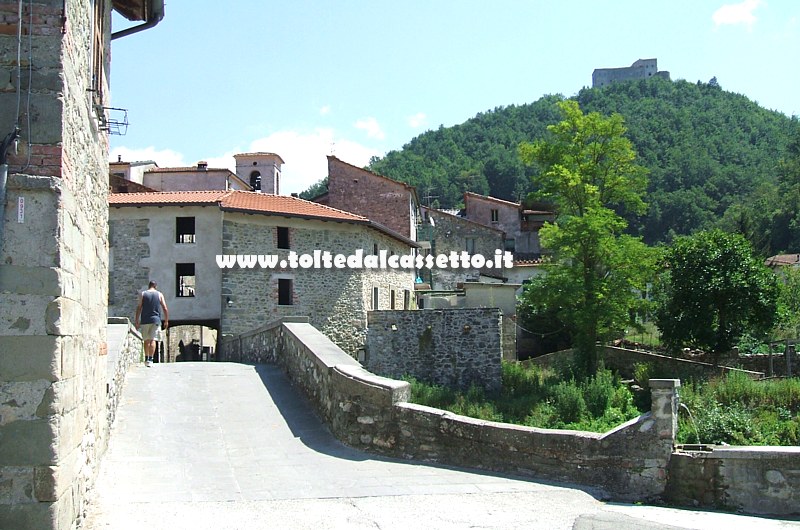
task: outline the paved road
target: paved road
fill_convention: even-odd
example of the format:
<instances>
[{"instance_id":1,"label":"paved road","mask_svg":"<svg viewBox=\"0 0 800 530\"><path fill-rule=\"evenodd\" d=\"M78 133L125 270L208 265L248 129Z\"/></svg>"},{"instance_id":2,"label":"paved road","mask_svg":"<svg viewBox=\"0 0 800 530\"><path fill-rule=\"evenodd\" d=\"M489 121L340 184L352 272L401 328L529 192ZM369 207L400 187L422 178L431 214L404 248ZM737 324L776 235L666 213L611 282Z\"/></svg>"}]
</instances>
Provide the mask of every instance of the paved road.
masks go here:
<instances>
[{"instance_id":1,"label":"paved road","mask_svg":"<svg viewBox=\"0 0 800 530\"><path fill-rule=\"evenodd\" d=\"M120 407L83 530L198 529L230 530L347 528L360 529L456 529L469 528L528 529L727 528L800 528L800 523L715 513L602 503L587 490L495 474L378 457L343 446L324 427L277 367L220 363L181 363L134 367L128 375Z\"/></svg>"}]
</instances>

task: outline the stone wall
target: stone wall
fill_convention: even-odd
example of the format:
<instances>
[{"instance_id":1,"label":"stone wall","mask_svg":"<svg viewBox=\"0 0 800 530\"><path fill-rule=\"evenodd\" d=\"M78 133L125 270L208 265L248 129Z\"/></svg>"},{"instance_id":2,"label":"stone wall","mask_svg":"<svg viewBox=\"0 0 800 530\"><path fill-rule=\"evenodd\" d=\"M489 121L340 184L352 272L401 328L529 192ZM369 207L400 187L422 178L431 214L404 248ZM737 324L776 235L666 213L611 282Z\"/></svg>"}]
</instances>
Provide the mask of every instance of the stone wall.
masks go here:
<instances>
[{"instance_id":1,"label":"stone wall","mask_svg":"<svg viewBox=\"0 0 800 530\"><path fill-rule=\"evenodd\" d=\"M716 366L712 364L642 351L606 346L598 350L599 359L603 362L606 367L616 371L625 377L633 377L633 369L636 364L650 364L658 377L672 377L684 379L694 376L700 375L707 378L722 375L737 368L722 366ZM526 360L525 362L542 366L553 366L572 362L572 350L565 350L544 355ZM765 375L759 372L745 371L751 378L757 379Z\"/></svg>"},{"instance_id":2,"label":"stone wall","mask_svg":"<svg viewBox=\"0 0 800 530\"><path fill-rule=\"evenodd\" d=\"M416 239L416 212L412 212L413 187L376 174L341 161L332 156L328 156L328 196L326 204L332 207L360 215L378 223L412 240Z\"/></svg>"},{"instance_id":3,"label":"stone wall","mask_svg":"<svg viewBox=\"0 0 800 530\"><path fill-rule=\"evenodd\" d=\"M666 472L677 429L678 380L651 380L652 411L605 434L539 429L477 420L430 408L408 403L410 389L407 383L381 377L368 372L308 323L284 322L270 325L242 336L226 338L222 346L225 351L249 361L274 362L283 367L294 384L304 392L321 417L341 441L355 448L389 456L506 472L549 480L567 481L602 488L613 498L623 500L649 499L662 493L666 483Z\"/></svg>"},{"instance_id":4,"label":"stone wall","mask_svg":"<svg viewBox=\"0 0 800 530\"><path fill-rule=\"evenodd\" d=\"M107 420L109 426L113 424L121 396L124 383L129 368L133 365L141 362L143 358L143 341L141 335L127 318L118 318L110 317L108 321L107 331L109 350L106 368Z\"/></svg>"},{"instance_id":5,"label":"stone wall","mask_svg":"<svg viewBox=\"0 0 800 530\"><path fill-rule=\"evenodd\" d=\"M413 296L413 271L389 269L305 269L301 268L267 269L261 268L245 269L237 268L222 270L222 293L232 304L223 304L221 326L224 334L237 334L257 328L265 323L286 316L307 316L312 324L353 357L364 346L367 322L366 313L371 308L373 288L378 288L379 308L390 309L391 293L395 291L395 305L402 304L407 290L409 299ZM373 229L358 225L239 214L226 212L223 227L223 254L274 254L286 259L289 251L277 248L276 226L288 226L291 250L299 254L313 254L314 250L326 250L333 254L352 255L358 248L372 254L373 245L399 255L409 253L409 247ZM291 279L293 283L293 305L278 305L278 279Z\"/></svg>"},{"instance_id":6,"label":"stone wall","mask_svg":"<svg viewBox=\"0 0 800 530\"><path fill-rule=\"evenodd\" d=\"M800 447L725 447L709 446L706 451L685 450L674 453L669 465L669 479L664 498L673 503L686 506L723 509L756 514L785 515L800 515Z\"/></svg>"},{"instance_id":7,"label":"stone wall","mask_svg":"<svg viewBox=\"0 0 800 530\"><path fill-rule=\"evenodd\" d=\"M108 141L95 116L90 87L92 1L68 0L61 2L23 2L25 28L30 18L33 64L32 78L22 75L23 91L31 90L31 116L20 116L23 129L18 153L10 157L3 241L0 253L0 289L3 301L0 312L0 401L3 405L0 429L0 528L71 529L83 512L87 489L93 482L99 459L106 447L108 429L106 409L107 227ZM14 69L17 52L18 2L0 2L0 69L15 83ZM2 137L9 133L14 120L9 117L14 91L1 93ZM106 12L110 23L110 2L105 0ZM111 36L106 25L106 44ZM24 200L24 214L18 206Z\"/></svg>"},{"instance_id":8,"label":"stone wall","mask_svg":"<svg viewBox=\"0 0 800 530\"><path fill-rule=\"evenodd\" d=\"M368 327L366 347L366 367L373 373L387 377L398 378L409 375L427 382L465 390L473 384L492 392L501 388L502 335L500 310L496 308L466 308L411 311L372 311L368 313Z\"/></svg>"},{"instance_id":9,"label":"stone wall","mask_svg":"<svg viewBox=\"0 0 800 530\"><path fill-rule=\"evenodd\" d=\"M135 318L135 311L137 306L139 293L147 287L150 276L150 269L141 265L142 258L149 257L150 251L146 239L150 236L149 219L129 219L117 220L111 219L109 223L110 268L109 273L109 316L122 317L131 319Z\"/></svg>"},{"instance_id":10,"label":"stone wall","mask_svg":"<svg viewBox=\"0 0 800 530\"><path fill-rule=\"evenodd\" d=\"M775 353L771 356L766 354L741 355L730 362L746 370L760 372L768 376L797 377L800 373L800 354L793 352L788 355L788 360L786 354L782 353Z\"/></svg>"}]
</instances>

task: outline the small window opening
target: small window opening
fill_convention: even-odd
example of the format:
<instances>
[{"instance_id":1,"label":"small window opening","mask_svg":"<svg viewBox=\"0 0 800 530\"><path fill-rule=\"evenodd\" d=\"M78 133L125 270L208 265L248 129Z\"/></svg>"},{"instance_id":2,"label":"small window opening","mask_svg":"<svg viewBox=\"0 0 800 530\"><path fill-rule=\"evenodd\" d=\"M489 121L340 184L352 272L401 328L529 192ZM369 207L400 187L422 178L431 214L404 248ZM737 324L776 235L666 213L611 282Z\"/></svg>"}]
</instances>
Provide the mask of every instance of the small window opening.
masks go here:
<instances>
[{"instance_id":1,"label":"small window opening","mask_svg":"<svg viewBox=\"0 0 800 530\"><path fill-rule=\"evenodd\" d=\"M293 305L293 279L278 279L278 305Z\"/></svg>"},{"instance_id":2,"label":"small window opening","mask_svg":"<svg viewBox=\"0 0 800 530\"><path fill-rule=\"evenodd\" d=\"M195 292L196 281L195 272L195 263L176 263L176 297L195 297Z\"/></svg>"},{"instance_id":3,"label":"small window opening","mask_svg":"<svg viewBox=\"0 0 800 530\"><path fill-rule=\"evenodd\" d=\"M289 227L277 227L277 248L282 249L290 249L289 231Z\"/></svg>"},{"instance_id":4,"label":"small window opening","mask_svg":"<svg viewBox=\"0 0 800 530\"><path fill-rule=\"evenodd\" d=\"M176 217L176 243L183 244L196 243L195 217Z\"/></svg>"}]
</instances>

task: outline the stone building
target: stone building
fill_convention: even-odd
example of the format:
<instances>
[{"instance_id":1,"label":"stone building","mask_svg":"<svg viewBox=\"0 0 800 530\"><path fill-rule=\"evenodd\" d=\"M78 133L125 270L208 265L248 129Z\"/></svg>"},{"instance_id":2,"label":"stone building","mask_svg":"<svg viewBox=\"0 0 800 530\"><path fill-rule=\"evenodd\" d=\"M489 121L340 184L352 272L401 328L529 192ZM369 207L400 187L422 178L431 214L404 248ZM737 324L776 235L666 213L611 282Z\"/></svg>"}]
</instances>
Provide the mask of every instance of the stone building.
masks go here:
<instances>
[{"instance_id":1,"label":"stone building","mask_svg":"<svg viewBox=\"0 0 800 530\"><path fill-rule=\"evenodd\" d=\"M431 255L448 254L452 252L460 253L465 251L472 255L480 254L487 259L493 259L496 251L504 248L505 234L501 229L489 226L443 211L422 206L421 210L423 221L418 230L418 240L429 242ZM436 269L422 271L423 279L429 283L434 290L444 290L453 289L460 283L468 281L478 281L481 272L501 279L508 272L505 268L482 268Z\"/></svg>"},{"instance_id":2,"label":"stone building","mask_svg":"<svg viewBox=\"0 0 800 530\"><path fill-rule=\"evenodd\" d=\"M110 255L109 315L132 317L139 291L145 288L150 278L156 279L170 309L170 326L201 324L220 330L220 336L250 331L281 316L308 316L311 323L354 357L363 345L367 311L374 309L409 309L413 307L414 270L323 267L304 268L300 261L293 269L289 254L314 256L316 251L344 255L407 255L417 246L415 242L361 216L293 197L232 190L227 192L209 191L113 194L109 197ZM216 255L277 256L278 263L269 269L260 266L220 268Z\"/></svg>"},{"instance_id":3,"label":"stone building","mask_svg":"<svg viewBox=\"0 0 800 530\"><path fill-rule=\"evenodd\" d=\"M98 462L107 445L109 427L106 414L107 237L108 144L110 95L109 84L112 8L130 20L146 22L112 37L119 37L156 25L163 15L163 2L138 0L35 0L27 2L0 1L0 67L12 89L0 91L0 137L4 138L0 163L0 290L3 302L0 306L0 529L73 529L83 513L87 491L95 477ZM19 127L17 151L13 146Z\"/></svg>"},{"instance_id":4,"label":"stone building","mask_svg":"<svg viewBox=\"0 0 800 530\"><path fill-rule=\"evenodd\" d=\"M371 172L344 162L333 156L328 156L328 192L314 199L316 202L364 216L412 240L417 240L417 227L420 217L420 203L415 188L409 185Z\"/></svg>"},{"instance_id":5,"label":"stone building","mask_svg":"<svg viewBox=\"0 0 800 530\"><path fill-rule=\"evenodd\" d=\"M601 68L593 70L592 79L592 88L600 88L612 83L632 80L645 79L655 76L661 77L670 80L670 75L668 71L658 71L656 58L650 59L640 59L634 62L630 67L608 68Z\"/></svg>"},{"instance_id":6,"label":"stone building","mask_svg":"<svg viewBox=\"0 0 800 530\"><path fill-rule=\"evenodd\" d=\"M515 259L530 259L540 257L541 253L539 238L539 229L547 222L552 222L555 218L554 213L543 208L535 209L527 209L524 204L507 201L489 196L485 196L469 192L464 192L464 212L467 219L488 227L492 227L505 232L504 249L514 253Z\"/></svg>"}]
</instances>

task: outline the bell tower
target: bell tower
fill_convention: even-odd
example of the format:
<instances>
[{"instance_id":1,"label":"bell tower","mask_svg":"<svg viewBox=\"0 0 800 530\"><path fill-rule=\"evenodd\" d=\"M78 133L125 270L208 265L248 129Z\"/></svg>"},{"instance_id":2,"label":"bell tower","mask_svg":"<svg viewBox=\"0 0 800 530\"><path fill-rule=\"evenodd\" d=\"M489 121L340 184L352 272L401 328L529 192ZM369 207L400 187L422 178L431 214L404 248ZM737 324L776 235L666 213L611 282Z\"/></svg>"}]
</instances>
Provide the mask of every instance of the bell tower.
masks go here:
<instances>
[{"instance_id":1,"label":"bell tower","mask_svg":"<svg viewBox=\"0 0 800 530\"><path fill-rule=\"evenodd\" d=\"M235 154L234 156L236 162L236 175L245 182L249 183L252 189L257 192L278 195L280 192L280 179L281 169L284 162L280 156L274 153L262 152Z\"/></svg>"}]
</instances>

